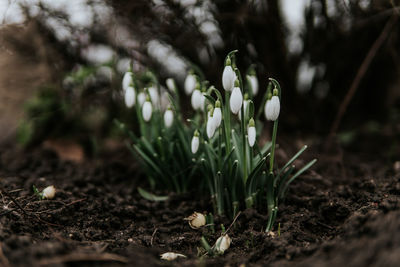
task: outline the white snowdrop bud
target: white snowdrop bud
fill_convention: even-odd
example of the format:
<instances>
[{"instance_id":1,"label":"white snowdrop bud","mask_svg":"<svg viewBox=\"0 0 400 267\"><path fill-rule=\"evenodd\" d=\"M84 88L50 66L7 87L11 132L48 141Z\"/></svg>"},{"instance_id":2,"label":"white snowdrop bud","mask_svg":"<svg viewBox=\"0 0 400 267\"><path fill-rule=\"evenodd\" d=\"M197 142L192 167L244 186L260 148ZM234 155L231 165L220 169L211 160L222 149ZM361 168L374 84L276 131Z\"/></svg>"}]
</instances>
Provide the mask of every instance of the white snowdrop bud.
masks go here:
<instances>
[{"instance_id":1,"label":"white snowdrop bud","mask_svg":"<svg viewBox=\"0 0 400 267\"><path fill-rule=\"evenodd\" d=\"M275 121L278 117L280 112L280 102L279 97L274 95L271 99L269 106L268 115L268 116L271 121Z\"/></svg>"},{"instance_id":2,"label":"white snowdrop bud","mask_svg":"<svg viewBox=\"0 0 400 267\"><path fill-rule=\"evenodd\" d=\"M228 58L225 65L222 76L222 82L224 90L228 91L232 91L232 89L234 86L235 81L237 77L231 65L231 61L230 58Z\"/></svg>"},{"instance_id":3,"label":"white snowdrop bud","mask_svg":"<svg viewBox=\"0 0 400 267\"><path fill-rule=\"evenodd\" d=\"M191 150L193 154L196 154L198 150L199 146L199 132L196 130L192 139L191 144Z\"/></svg>"},{"instance_id":4,"label":"white snowdrop bud","mask_svg":"<svg viewBox=\"0 0 400 267\"><path fill-rule=\"evenodd\" d=\"M52 185L53 186L49 186L45 188L42 192L42 194L43 198L50 199L54 198L56 191L54 186Z\"/></svg>"},{"instance_id":5,"label":"white snowdrop bud","mask_svg":"<svg viewBox=\"0 0 400 267\"><path fill-rule=\"evenodd\" d=\"M124 74L122 82L122 86L123 90L127 90L129 86L133 83L132 74L132 72L130 71L128 71Z\"/></svg>"},{"instance_id":6,"label":"white snowdrop bud","mask_svg":"<svg viewBox=\"0 0 400 267\"><path fill-rule=\"evenodd\" d=\"M188 96L189 95L192 93L196 86L197 80L196 82L196 78L194 74L190 72L187 76L185 80L184 85L185 92Z\"/></svg>"},{"instance_id":7,"label":"white snowdrop bud","mask_svg":"<svg viewBox=\"0 0 400 267\"><path fill-rule=\"evenodd\" d=\"M253 96L257 95L258 91L259 84L258 86L258 80L256 76L254 75L247 75L247 79L251 87L252 92Z\"/></svg>"},{"instance_id":8,"label":"white snowdrop bud","mask_svg":"<svg viewBox=\"0 0 400 267\"><path fill-rule=\"evenodd\" d=\"M200 88L196 88L193 92L193 93L191 97L191 103L194 110L197 110L201 108L202 102L202 98L204 97L199 89Z\"/></svg>"},{"instance_id":9,"label":"white snowdrop bud","mask_svg":"<svg viewBox=\"0 0 400 267\"><path fill-rule=\"evenodd\" d=\"M148 90L150 97L151 101L154 105L158 106L160 98L158 92L157 88L155 86L151 86Z\"/></svg>"},{"instance_id":10,"label":"white snowdrop bud","mask_svg":"<svg viewBox=\"0 0 400 267\"><path fill-rule=\"evenodd\" d=\"M218 99L215 103L215 106L213 116L215 127L216 128L218 128L220 126L222 119L221 103Z\"/></svg>"},{"instance_id":11,"label":"white snowdrop bud","mask_svg":"<svg viewBox=\"0 0 400 267\"><path fill-rule=\"evenodd\" d=\"M210 140L212 138L215 132L216 128L216 127L213 115L213 109L212 105L209 105L208 119L207 121L206 130L207 136Z\"/></svg>"},{"instance_id":12,"label":"white snowdrop bud","mask_svg":"<svg viewBox=\"0 0 400 267\"><path fill-rule=\"evenodd\" d=\"M167 78L166 81L167 88L172 92L176 91L175 90L175 82L173 78Z\"/></svg>"},{"instance_id":13,"label":"white snowdrop bud","mask_svg":"<svg viewBox=\"0 0 400 267\"><path fill-rule=\"evenodd\" d=\"M265 102L264 113L267 120L270 120L270 116L269 118L270 112L270 107L271 99L267 99L266 104Z\"/></svg>"},{"instance_id":14,"label":"white snowdrop bud","mask_svg":"<svg viewBox=\"0 0 400 267\"><path fill-rule=\"evenodd\" d=\"M198 212L194 212L193 214L186 218L184 219L188 221L189 225L192 229L197 229L205 225L206 223L206 218L203 214Z\"/></svg>"},{"instance_id":15,"label":"white snowdrop bud","mask_svg":"<svg viewBox=\"0 0 400 267\"><path fill-rule=\"evenodd\" d=\"M134 88L131 86L129 86L125 91L124 97L125 103L128 108L132 108L130 107L134 106L136 99L136 94Z\"/></svg>"},{"instance_id":16,"label":"white snowdrop bud","mask_svg":"<svg viewBox=\"0 0 400 267\"><path fill-rule=\"evenodd\" d=\"M256 138L256 132L255 123L253 118L251 118L248 125L248 138L249 146L252 147L254 146Z\"/></svg>"},{"instance_id":17,"label":"white snowdrop bud","mask_svg":"<svg viewBox=\"0 0 400 267\"><path fill-rule=\"evenodd\" d=\"M240 110L242 105L243 99L242 93L239 87L239 86L238 82L234 82L236 83L234 88L230 97L230 108L232 113L237 114Z\"/></svg>"},{"instance_id":18,"label":"white snowdrop bud","mask_svg":"<svg viewBox=\"0 0 400 267\"><path fill-rule=\"evenodd\" d=\"M167 128L171 127L173 122L174 117L173 110L172 112L171 108L169 108L165 111L164 116L164 121L165 125Z\"/></svg>"},{"instance_id":19,"label":"white snowdrop bud","mask_svg":"<svg viewBox=\"0 0 400 267\"><path fill-rule=\"evenodd\" d=\"M152 114L152 102L151 104L150 99L146 99L146 100L143 105L142 108L142 113L144 121L148 122L149 121L150 121Z\"/></svg>"},{"instance_id":20,"label":"white snowdrop bud","mask_svg":"<svg viewBox=\"0 0 400 267\"><path fill-rule=\"evenodd\" d=\"M167 252L160 255L160 256L162 260L164 260L171 261L177 259L179 257L187 258L186 257L186 256L182 254L171 252Z\"/></svg>"},{"instance_id":21,"label":"white snowdrop bud","mask_svg":"<svg viewBox=\"0 0 400 267\"><path fill-rule=\"evenodd\" d=\"M231 238L227 235L229 234L225 234L221 236L217 239L217 240L215 244L215 249L217 253L223 253L229 248L231 243Z\"/></svg>"},{"instance_id":22,"label":"white snowdrop bud","mask_svg":"<svg viewBox=\"0 0 400 267\"><path fill-rule=\"evenodd\" d=\"M142 107L142 106L144 103L146 99L146 96L144 92L140 92L138 95L138 102L140 107Z\"/></svg>"}]
</instances>

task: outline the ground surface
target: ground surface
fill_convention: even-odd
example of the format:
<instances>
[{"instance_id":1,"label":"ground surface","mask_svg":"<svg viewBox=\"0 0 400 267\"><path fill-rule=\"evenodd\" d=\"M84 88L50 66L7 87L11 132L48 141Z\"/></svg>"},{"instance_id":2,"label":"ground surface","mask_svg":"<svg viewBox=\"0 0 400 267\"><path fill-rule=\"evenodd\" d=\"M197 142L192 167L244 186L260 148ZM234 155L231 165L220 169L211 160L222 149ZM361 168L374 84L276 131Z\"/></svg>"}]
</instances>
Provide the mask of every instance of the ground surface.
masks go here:
<instances>
[{"instance_id":1,"label":"ground surface","mask_svg":"<svg viewBox=\"0 0 400 267\"><path fill-rule=\"evenodd\" d=\"M169 265L159 259L159 254L170 251L186 254L189 258L176 261L179 265L190 266L203 264L237 266L244 263L248 266L268 265L277 266L397 266L400 261L400 212L399 208L400 172L379 158L372 157L367 154L337 153L335 157L319 154L319 163L309 172L293 183L286 202L281 205L277 222L281 225L280 235L271 236L261 231L266 225L265 211L247 210L241 214L229 234L233 241L231 248L223 256L199 259L197 255L202 230L193 231L183 219L194 211L211 211L207 199L192 192L184 195L172 195L168 201L155 203L144 200L137 194L137 186L144 184L130 155L124 151L105 156L99 160L91 160L78 164L60 160L54 152L42 149L25 152L10 146L0 148L0 266L42 266L112 266L141 265L146 266ZM32 191L32 185L42 188L53 183L58 190L55 199L39 201ZM220 232L218 226L215 234L205 233L213 244ZM230 224L229 220L216 217L216 223ZM310 158L317 152L311 152L304 158Z\"/></svg>"}]
</instances>

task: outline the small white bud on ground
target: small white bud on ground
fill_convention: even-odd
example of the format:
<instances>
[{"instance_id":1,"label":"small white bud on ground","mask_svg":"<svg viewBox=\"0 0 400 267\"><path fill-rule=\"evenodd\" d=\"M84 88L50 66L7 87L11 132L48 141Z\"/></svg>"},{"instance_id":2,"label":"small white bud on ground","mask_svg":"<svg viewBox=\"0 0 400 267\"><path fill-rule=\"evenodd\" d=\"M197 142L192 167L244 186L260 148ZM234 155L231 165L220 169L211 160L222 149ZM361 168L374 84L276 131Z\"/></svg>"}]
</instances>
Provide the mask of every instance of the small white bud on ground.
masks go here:
<instances>
[{"instance_id":1,"label":"small white bud on ground","mask_svg":"<svg viewBox=\"0 0 400 267\"><path fill-rule=\"evenodd\" d=\"M43 198L50 199L54 198L56 191L54 186L52 185L47 187L42 191Z\"/></svg>"},{"instance_id":2,"label":"small white bud on ground","mask_svg":"<svg viewBox=\"0 0 400 267\"><path fill-rule=\"evenodd\" d=\"M184 89L186 94L189 95L192 93L196 86L196 77L192 74L188 74L185 80L184 85Z\"/></svg>"},{"instance_id":3,"label":"small white bud on ground","mask_svg":"<svg viewBox=\"0 0 400 267\"><path fill-rule=\"evenodd\" d=\"M143 119L147 122L150 121L152 114L152 106L151 102L146 100L143 105L142 110Z\"/></svg>"},{"instance_id":4,"label":"small white bud on ground","mask_svg":"<svg viewBox=\"0 0 400 267\"><path fill-rule=\"evenodd\" d=\"M243 97L240 88L235 86L230 97L230 107L231 111L233 114L237 114L240 110L242 105L243 99Z\"/></svg>"},{"instance_id":5,"label":"small white bud on ground","mask_svg":"<svg viewBox=\"0 0 400 267\"><path fill-rule=\"evenodd\" d=\"M130 86L125 90L125 94L124 97L125 103L128 108L130 108L134 106L136 99L136 94L134 88L131 86Z\"/></svg>"},{"instance_id":6,"label":"small white bud on ground","mask_svg":"<svg viewBox=\"0 0 400 267\"><path fill-rule=\"evenodd\" d=\"M198 229L206 224L206 218L203 214L198 212L194 212L192 215L184 219L188 221L189 225L192 229Z\"/></svg>"},{"instance_id":7,"label":"small white bud on ground","mask_svg":"<svg viewBox=\"0 0 400 267\"><path fill-rule=\"evenodd\" d=\"M224 253L230 246L231 242L231 238L227 235L229 234L225 234L221 236L220 236L217 240L215 244L215 248L216 252L220 253Z\"/></svg>"},{"instance_id":8,"label":"small white bud on ground","mask_svg":"<svg viewBox=\"0 0 400 267\"><path fill-rule=\"evenodd\" d=\"M132 72L129 71L124 74L122 82L122 86L123 90L127 90L127 89L133 82L132 76Z\"/></svg>"},{"instance_id":9,"label":"small white bud on ground","mask_svg":"<svg viewBox=\"0 0 400 267\"><path fill-rule=\"evenodd\" d=\"M192 139L191 144L191 150L193 154L196 154L198 150L199 146L199 134L197 130L196 130Z\"/></svg>"},{"instance_id":10,"label":"small white bud on ground","mask_svg":"<svg viewBox=\"0 0 400 267\"><path fill-rule=\"evenodd\" d=\"M164 114L164 121L165 125L167 128L171 127L173 122L174 116L173 111L171 109L167 109Z\"/></svg>"},{"instance_id":11,"label":"small white bud on ground","mask_svg":"<svg viewBox=\"0 0 400 267\"><path fill-rule=\"evenodd\" d=\"M182 254L171 252L167 252L160 255L160 256L162 260L164 260L171 261L177 259L179 257L187 258L186 257L186 256Z\"/></svg>"}]
</instances>

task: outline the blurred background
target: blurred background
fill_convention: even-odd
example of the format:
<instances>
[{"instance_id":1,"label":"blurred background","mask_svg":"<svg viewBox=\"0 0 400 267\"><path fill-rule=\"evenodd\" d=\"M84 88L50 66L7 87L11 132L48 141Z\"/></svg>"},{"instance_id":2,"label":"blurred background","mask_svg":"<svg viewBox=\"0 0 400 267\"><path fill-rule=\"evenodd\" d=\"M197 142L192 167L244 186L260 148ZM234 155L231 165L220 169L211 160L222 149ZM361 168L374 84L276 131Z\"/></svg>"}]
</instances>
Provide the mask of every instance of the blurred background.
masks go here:
<instances>
[{"instance_id":1,"label":"blurred background","mask_svg":"<svg viewBox=\"0 0 400 267\"><path fill-rule=\"evenodd\" d=\"M324 143L332 139L344 146L359 146L385 147L385 155L391 158L400 155L400 26L399 22L400 0L204 0L55 0L1 0L0 8L0 142L28 147L42 145L64 153L65 158L78 161L87 156L93 156L105 147L116 146L119 137L112 122L115 117L134 125L133 112L124 106L121 90L122 76L132 61L134 73L152 70L163 85L167 77L173 77L182 91L184 79L191 66L196 64L204 73L206 79L220 89L224 58L230 50L238 49L237 59L239 68L244 72L253 63L255 67L261 91L266 90L267 77L274 77L281 83L283 90L281 132L288 136L312 136Z\"/></svg>"}]
</instances>

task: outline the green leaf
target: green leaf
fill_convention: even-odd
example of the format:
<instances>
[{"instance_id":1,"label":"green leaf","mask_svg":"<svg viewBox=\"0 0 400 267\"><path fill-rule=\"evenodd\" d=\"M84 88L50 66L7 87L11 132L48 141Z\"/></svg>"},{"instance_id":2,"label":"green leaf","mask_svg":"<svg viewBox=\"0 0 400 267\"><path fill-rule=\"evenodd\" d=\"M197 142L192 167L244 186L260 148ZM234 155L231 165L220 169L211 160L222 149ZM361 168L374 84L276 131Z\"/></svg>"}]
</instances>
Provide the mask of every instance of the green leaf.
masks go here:
<instances>
[{"instance_id":1,"label":"green leaf","mask_svg":"<svg viewBox=\"0 0 400 267\"><path fill-rule=\"evenodd\" d=\"M280 170L278 174L279 175L289 166L307 149L307 147L306 145L304 146L289 160Z\"/></svg>"},{"instance_id":2,"label":"green leaf","mask_svg":"<svg viewBox=\"0 0 400 267\"><path fill-rule=\"evenodd\" d=\"M139 194L145 199L152 201L157 201L157 202L161 201L165 201L169 199L169 197L167 196L158 196L151 193L145 190L140 187L137 188Z\"/></svg>"},{"instance_id":3,"label":"green leaf","mask_svg":"<svg viewBox=\"0 0 400 267\"><path fill-rule=\"evenodd\" d=\"M289 185L300 175L305 171L311 167L317 160L318 159L314 159L311 161L302 168L292 176L284 186L282 190L283 193L282 193L284 196L287 190Z\"/></svg>"}]
</instances>

